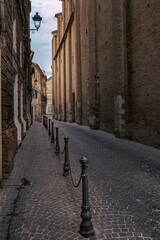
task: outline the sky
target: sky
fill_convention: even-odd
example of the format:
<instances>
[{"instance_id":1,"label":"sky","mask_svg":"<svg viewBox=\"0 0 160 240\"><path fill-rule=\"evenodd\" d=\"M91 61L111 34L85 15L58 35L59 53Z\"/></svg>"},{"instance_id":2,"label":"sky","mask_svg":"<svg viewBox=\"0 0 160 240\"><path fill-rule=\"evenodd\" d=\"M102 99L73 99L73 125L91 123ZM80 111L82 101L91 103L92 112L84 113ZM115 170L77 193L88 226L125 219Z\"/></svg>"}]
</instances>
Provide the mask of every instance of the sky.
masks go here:
<instances>
[{"instance_id":1,"label":"sky","mask_svg":"<svg viewBox=\"0 0 160 240\"><path fill-rule=\"evenodd\" d=\"M51 32L57 29L57 19L55 18L55 14L61 12L62 6L62 2L58 0L31 0L31 4L30 23L30 29L34 28L34 23L32 19L32 18L37 11L42 18L41 26L39 30L34 32L35 33L30 32L31 44L31 48L34 53L33 62L37 63L40 67L41 69L45 71L47 77L51 77L51 42L52 36Z\"/></svg>"}]
</instances>

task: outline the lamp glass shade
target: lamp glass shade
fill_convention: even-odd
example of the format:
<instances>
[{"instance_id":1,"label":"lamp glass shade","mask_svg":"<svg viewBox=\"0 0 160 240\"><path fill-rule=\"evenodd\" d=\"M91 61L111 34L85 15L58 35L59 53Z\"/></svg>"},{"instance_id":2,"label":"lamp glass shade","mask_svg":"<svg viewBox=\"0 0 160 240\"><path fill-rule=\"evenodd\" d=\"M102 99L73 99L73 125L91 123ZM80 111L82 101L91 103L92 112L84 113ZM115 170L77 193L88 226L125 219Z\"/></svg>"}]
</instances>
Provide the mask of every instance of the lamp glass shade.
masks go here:
<instances>
[{"instance_id":1,"label":"lamp glass shade","mask_svg":"<svg viewBox=\"0 0 160 240\"><path fill-rule=\"evenodd\" d=\"M38 30L40 27L42 19L42 17L40 17L39 13L38 15L38 11L35 16L32 18L34 22L35 28Z\"/></svg>"}]
</instances>

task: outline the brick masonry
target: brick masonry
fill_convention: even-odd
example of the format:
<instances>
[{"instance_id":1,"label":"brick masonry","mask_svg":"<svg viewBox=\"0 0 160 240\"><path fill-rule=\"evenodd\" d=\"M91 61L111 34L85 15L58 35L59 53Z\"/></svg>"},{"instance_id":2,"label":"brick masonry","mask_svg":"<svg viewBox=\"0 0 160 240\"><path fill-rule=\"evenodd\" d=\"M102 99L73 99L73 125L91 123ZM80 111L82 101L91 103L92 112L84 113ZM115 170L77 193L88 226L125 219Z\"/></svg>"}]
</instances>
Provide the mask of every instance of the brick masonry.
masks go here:
<instances>
[{"instance_id":1,"label":"brick masonry","mask_svg":"<svg viewBox=\"0 0 160 240\"><path fill-rule=\"evenodd\" d=\"M130 108L129 109L129 116L128 131L131 137L139 141L155 146L159 147L160 139L160 133L158 130L160 127L160 97L159 93L160 85L159 77L160 73L160 60L159 56L160 52L160 39L159 30L160 18L159 14L160 8L160 3L158 0L150 1L128 1L127 8L129 12L127 29L129 34L128 37L128 55L129 67L128 72L128 92Z\"/></svg>"},{"instance_id":2,"label":"brick masonry","mask_svg":"<svg viewBox=\"0 0 160 240\"><path fill-rule=\"evenodd\" d=\"M18 144L22 141L27 128L29 127L31 123L29 119L31 115L31 109L30 105L31 101L31 87L30 62L29 55L30 51L29 30L22 30L22 28L26 29L28 27L30 7L30 2L29 0L25 2L25 11L24 9L23 2L17 1L4 1L0 5L0 22L2 21L4 23L0 29L0 44L2 55L1 60L2 66L1 70L2 88L2 133L3 167L3 177L10 173L13 166L13 159L17 149ZM15 85L15 80L17 85L16 96L14 91ZM16 126L16 120L19 123ZM15 107L15 97L16 99L16 105Z\"/></svg>"},{"instance_id":3,"label":"brick masonry","mask_svg":"<svg viewBox=\"0 0 160 240\"><path fill-rule=\"evenodd\" d=\"M66 106L65 112L67 121L73 121L99 129L114 133L117 137L126 137L159 148L160 134L158 130L160 127L160 115L159 106L160 100L159 91L160 87L159 78L159 44L160 36L158 33L158 28L160 20L159 14L160 4L158 0L150 1L146 2L145 0L139 1L118 0L112 1L99 0L91 1L68 1L63 1L62 19L65 23L61 36L68 31L61 45L61 50L57 55L55 59L57 66L55 68L55 84L64 86L60 99L54 96L54 102ZM65 62L59 67L58 59L63 51L65 55ZM71 12L74 12L74 19L72 24L66 29ZM72 97L73 92L75 95L75 104ZM57 42L57 50L60 43L61 42ZM75 111L75 118L71 117ZM62 30L58 27L58 32Z\"/></svg>"}]
</instances>

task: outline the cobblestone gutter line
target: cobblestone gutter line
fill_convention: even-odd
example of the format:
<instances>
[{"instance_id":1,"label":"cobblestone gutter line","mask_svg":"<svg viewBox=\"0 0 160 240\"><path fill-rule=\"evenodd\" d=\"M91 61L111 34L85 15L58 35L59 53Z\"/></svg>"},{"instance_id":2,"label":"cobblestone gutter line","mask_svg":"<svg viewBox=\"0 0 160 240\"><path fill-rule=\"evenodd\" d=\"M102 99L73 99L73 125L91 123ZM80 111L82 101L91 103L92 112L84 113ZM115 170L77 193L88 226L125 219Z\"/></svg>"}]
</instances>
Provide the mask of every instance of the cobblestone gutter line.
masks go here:
<instances>
[{"instance_id":1,"label":"cobblestone gutter line","mask_svg":"<svg viewBox=\"0 0 160 240\"><path fill-rule=\"evenodd\" d=\"M18 198L21 185L13 184L11 185L8 180L6 180L3 187L0 190L0 239L3 240L9 239L9 230L12 219L12 217L14 213L15 206Z\"/></svg>"},{"instance_id":2,"label":"cobblestone gutter line","mask_svg":"<svg viewBox=\"0 0 160 240\"><path fill-rule=\"evenodd\" d=\"M17 208L17 204L20 199L20 195L21 195L20 193L22 188L23 190L24 186L29 185L30 185L30 183L27 179L23 178L21 180L21 184L16 186L16 190L17 190L15 198L14 198L12 207L11 212L11 213L6 215L10 218L8 220L8 224L7 233L6 240L9 240L12 235L12 228L13 218L14 220L17 214L18 214L16 210ZM6 187L9 185L5 186L7 185L4 186Z\"/></svg>"},{"instance_id":3,"label":"cobblestone gutter line","mask_svg":"<svg viewBox=\"0 0 160 240\"><path fill-rule=\"evenodd\" d=\"M16 178L10 178L6 180L3 180L2 187L1 189L0 187L0 240L8 240L10 237L10 228L12 220L15 215L15 211L17 204L18 199L19 201L20 195L20 190L25 186L29 184L29 182L24 178L20 179Z\"/></svg>"},{"instance_id":4,"label":"cobblestone gutter line","mask_svg":"<svg viewBox=\"0 0 160 240\"><path fill-rule=\"evenodd\" d=\"M10 238L10 231L12 220L15 215L15 211L17 204L17 202L19 198L21 186L18 188L18 189L16 198L14 199L13 204L13 208L10 210L12 210L10 214L8 214L8 217L10 217L8 223L8 229L6 239L7 240L11 239Z\"/></svg>"}]
</instances>

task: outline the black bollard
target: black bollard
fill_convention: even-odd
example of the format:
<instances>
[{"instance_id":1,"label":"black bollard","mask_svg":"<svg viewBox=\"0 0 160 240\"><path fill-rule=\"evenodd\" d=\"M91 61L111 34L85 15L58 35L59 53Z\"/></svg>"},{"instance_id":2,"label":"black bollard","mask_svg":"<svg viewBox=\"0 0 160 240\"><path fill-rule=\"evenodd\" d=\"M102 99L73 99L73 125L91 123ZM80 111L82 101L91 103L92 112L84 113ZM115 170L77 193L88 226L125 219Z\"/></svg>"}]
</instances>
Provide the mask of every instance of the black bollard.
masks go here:
<instances>
[{"instance_id":1,"label":"black bollard","mask_svg":"<svg viewBox=\"0 0 160 240\"><path fill-rule=\"evenodd\" d=\"M86 238L88 238L94 235L93 225L92 224L91 219L92 215L90 209L89 202L88 185L87 169L88 167L88 159L85 157L81 157L80 161L82 170L82 205L82 210L81 215L82 221L80 227L79 233Z\"/></svg>"},{"instance_id":2,"label":"black bollard","mask_svg":"<svg viewBox=\"0 0 160 240\"><path fill-rule=\"evenodd\" d=\"M48 119L48 135L51 135L50 127L50 123L51 119Z\"/></svg>"},{"instance_id":3,"label":"black bollard","mask_svg":"<svg viewBox=\"0 0 160 240\"><path fill-rule=\"evenodd\" d=\"M45 127L47 130L47 117L45 115Z\"/></svg>"},{"instance_id":4,"label":"black bollard","mask_svg":"<svg viewBox=\"0 0 160 240\"><path fill-rule=\"evenodd\" d=\"M43 116L43 124L45 128L45 116Z\"/></svg>"},{"instance_id":5,"label":"black bollard","mask_svg":"<svg viewBox=\"0 0 160 240\"><path fill-rule=\"evenodd\" d=\"M43 126L45 126L45 116L43 114Z\"/></svg>"},{"instance_id":6,"label":"black bollard","mask_svg":"<svg viewBox=\"0 0 160 240\"><path fill-rule=\"evenodd\" d=\"M48 118L46 116L46 130L48 130Z\"/></svg>"},{"instance_id":7,"label":"black bollard","mask_svg":"<svg viewBox=\"0 0 160 240\"><path fill-rule=\"evenodd\" d=\"M58 127L54 128L56 129L56 140L55 153L58 154L60 153L59 138L59 131L58 133L59 129Z\"/></svg>"},{"instance_id":8,"label":"black bollard","mask_svg":"<svg viewBox=\"0 0 160 240\"><path fill-rule=\"evenodd\" d=\"M44 128L45 126L45 115L44 117Z\"/></svg>"},{"instance_id":9,"label":"black bollard","mask_svg":"<svg viewBox=\"0 0 160 240\"><path fill-rule=\"evenodd\" d=\"M47 117L45 115L45 127L47 130Z\"/></svg>"},{"instance_id":10,"label":"black bollard","mask_svg":"<svg viewBox=\"0 0 160 240\"><path fill-rule=\"evenodd\" d=\"M52 126L51 135L51 143L54 143L54 122L52 122Z\"/></svg>"},{"instance_id":11,"label":"black bollard","mask_svg":"<svg viewBox=\"0 0 160 240\"><path fill-rule=\"evenodd\" d=\"M64 151L64 155L65 153L64 157L65 155L64 160L64 164L63 171L64 169L63 176L65 177L69 176L70 172L69 156L68 147L68 143L69 139L66 135L66 137L64 137L65 144Z\"/></svg>"}]
</instances>

